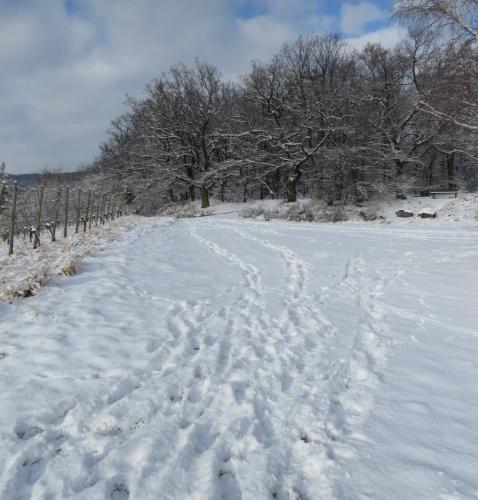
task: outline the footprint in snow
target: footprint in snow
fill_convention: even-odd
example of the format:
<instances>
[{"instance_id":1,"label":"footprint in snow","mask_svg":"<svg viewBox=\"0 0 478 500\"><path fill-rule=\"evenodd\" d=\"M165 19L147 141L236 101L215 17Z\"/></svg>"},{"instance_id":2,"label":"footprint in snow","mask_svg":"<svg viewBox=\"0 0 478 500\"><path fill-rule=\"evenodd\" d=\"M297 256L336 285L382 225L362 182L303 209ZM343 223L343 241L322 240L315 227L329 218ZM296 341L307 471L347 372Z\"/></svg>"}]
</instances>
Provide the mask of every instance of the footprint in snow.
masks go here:
<instances>
[{"instance_id":1,"label":"footprint in snow","mask_svg":"<svg viewBox=\"0 0 478 500\"><path fill-rule=\"evenodd\" d=\"M30 426L24 422L20 422L15 425L14 431L17 437L22 440L28 440L37 435L45 431L43 429L37 426Z\"/></svg>"},{"instance_id":2,"label":"footprint in snow","mask_svg":"<svg viewBox=\"0 0 478 500\"><path fill-rule=\"evenodd\" d=\"M233 395L237 403L239 404L245 401L246 399L246 392L250 385L248 381L246 380L242 381L238 380L239 381L232 381L230 384Z\"/></svg>"},{"instance_id":3,"label":"footprint in snow","mask_svg":"<svg viewBox=\"0 0 478 500\"><path fill-rule=\"evenodd\" d=\"M111 499L114 500L128 500L130 496L130 493L126 483L122 482L118 482L113 485L113 488L111 492Z\"/></svg>"},{"instance_id":4,"label":"footprint in snow","mask_svg":"<svg viewBox=\"0 0 478 500\"><path fill-rule=\"evenodd\" d=\"M187 398L189 402L194 403L195 403L199 402L202 398L202 391L197 387L193 387L189 390Z\"/></svg>"},{"instance_id":5,"label":"footprint in snow","mask_svg":"<svg viewBox=\"0 0 478 500\"><path fill-rule=\"evenodd\" d=\"M43 457L37 458L29 458L25 460L22 464L23 469L24 473L24 478L26 483L31 485L35 483L43 474L44 466Z\"/></svg>"},{"instance_id":6,"label":"footprint in snow","mask_svg":"<svg viewBox=\"0 0 478 500\"><path fill-rule=\"evenodd\" d=\"M217 476L219 480L217 485L218 489L218 497L222 500L240 500L242 496L240 485L234 473L226 467L219 469Z\"/></svg>"},{"instance_id":7,"label":"footprint in snow","mask_svg":"<svg viewBox=\"0 0 478 500\"><path fill-rule=\"evenodd\" d=\"M137 430L145 424L145 419L144 421L143 417L140 417L134 421L130 426L130 430L132 431L136 431Z\"/></svg>"},{"instance_id":8,"label":"footprint in snow","mask_svg":"<svg viewBox=\"0 0 478 500\"><path fill-rule=\"evenodd\" d=\"M153 352L157 350L158 350L161 345L161 342L157 341L150 341L146 343L145 348L146 352L152 353Z\"/></svg>"},{"instance_id":9,"label":"footprint in snow","mask_svg":"<svg viewBox=\"0 0 478 500\"><path fill-rule=\"evenodd\" d=\"M123 432L123 430L118 424L117 426L113 419L108 419L99 424L95 429L95 433L100 436L106 437L113 436L117 436Z\"/></svg>"},{"instance_id":10,"label":"footprint in snow","mask_svg":"<svg viewBox=\"0 0 478 500\"><path fill-rule=\"evenodd\" d=\"M201 455L206 451L213 445L217 438L219 434L215 431L211 422L205 422L205 423L197 425L190 438L195 452L197 455Z\"/></svg>"}]
</instances>

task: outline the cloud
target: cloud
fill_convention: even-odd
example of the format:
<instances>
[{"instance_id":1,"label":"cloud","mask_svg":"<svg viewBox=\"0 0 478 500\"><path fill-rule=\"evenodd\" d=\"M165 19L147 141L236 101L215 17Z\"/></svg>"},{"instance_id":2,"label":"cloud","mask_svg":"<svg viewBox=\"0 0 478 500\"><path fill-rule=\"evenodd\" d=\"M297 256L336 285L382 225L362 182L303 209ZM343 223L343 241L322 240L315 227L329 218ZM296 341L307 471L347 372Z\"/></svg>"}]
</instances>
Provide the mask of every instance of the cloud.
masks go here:
<instances>
[{"instance_id":1,"label":"cloud","mask_svg":"<svg viewBox=\"0 0 478 500\"><path fill-rule=\"evenodd\" d=\"M246 45L246 51L251 55L251 59L266 60L286 41L292 39L295 35L294 30L286 24L279 21L268 15L264 15L245 20L237 20L237 26L240 40Z\"/></svg>"},{"instance_id":2,"label":"cloud","mask_svg":"<svg viewBox=\"0 0 478 500\"><path fill-rule=\"evenodd\" d=\"M407 35L406 31L396 26L392 26L370 32L360 36L348 38L346 39L348 43L358 50L362 49L369 43L378 43L387 48L392 48L403 40Z\"/></svg>"},{"instance_id":3,"label":"cloud","mask_svg":"<svg viewBox=\"0 0 478 500\"><path fill-rule=\"evenodd\" d=\"M385 21L388 17L388 12L380 8L376 5L368 2L361 2L357 4L346 3L342 5L341 11L340 26L343 33L350 34L356 34L360 33L369 25L378 21Z\"/></svg>"},{"instance_id":4,"label":"cloud","mask_svg":"<svg viewBox=\"0 0 478 500\"><path fill-rule=\"evenodd\" d=\"M197 57L217 65L226 78L234 78L247 71L252 59L269 60L285 41L295 39L298 35L333 30L343 13L336 5L332 11L327 0L40 0L0 0L0 161L6 161L10 173L35 172L46 166L71 169L94 158L111 120L122 111L125 94L140 96L146 83L179 61L189 64ZM355 37L353 43L362 44L362 37Z\"/></svg>"}]
</instances>

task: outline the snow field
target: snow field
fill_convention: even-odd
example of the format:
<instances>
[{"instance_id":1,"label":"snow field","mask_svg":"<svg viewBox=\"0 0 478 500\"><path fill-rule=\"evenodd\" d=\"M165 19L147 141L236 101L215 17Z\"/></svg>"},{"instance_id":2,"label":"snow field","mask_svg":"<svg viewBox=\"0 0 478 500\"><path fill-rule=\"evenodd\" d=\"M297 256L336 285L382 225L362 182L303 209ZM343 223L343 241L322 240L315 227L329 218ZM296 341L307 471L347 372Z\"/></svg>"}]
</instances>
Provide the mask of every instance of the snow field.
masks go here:
<instances>
[{"instance_id":1,"label":"snow field","mask_svg":"<svg viewBox=\"0 0 478 500\"><path fill-rule=\"evenodd\" d=\"M104 225L90 228L87 232L74 233L74 228L69 228L69 234L67 238L63 238L63 227L59 227L57 241L53 243L47 232L41 237L42 243L40 247L34 250L27 238L20 238L15 240L15 249L13 256L8 256L8 248L6 244L0 246L0 300L10 302L19 297L25 297L37 293L41 286L47 283L52 277L60 275L71 275L76 273L83 257L104 250L112 240L117 239L121 233L140 223L140 217L130 215L108 222Z\"/></svg>"},{"instance_id":2,"label":"snow field","mask_svg":"<svg viewBox=\"0 0 478 500\"><path fill-rule=\"evenodd\" d=\"M478 248L476 228L465 225L388 227L363 224L311 225L209 217L189 220L150 219L128 232L110 250L87 258L81 274L55 280L35 297L12 305L0 304L0 378L4 383L0 392L0 498L186 499L474 498L478 493L475 423L478 416L478 390L475 383L478 348L478 320L474 307L478 290Z\"/></svg>"}]
</instances>

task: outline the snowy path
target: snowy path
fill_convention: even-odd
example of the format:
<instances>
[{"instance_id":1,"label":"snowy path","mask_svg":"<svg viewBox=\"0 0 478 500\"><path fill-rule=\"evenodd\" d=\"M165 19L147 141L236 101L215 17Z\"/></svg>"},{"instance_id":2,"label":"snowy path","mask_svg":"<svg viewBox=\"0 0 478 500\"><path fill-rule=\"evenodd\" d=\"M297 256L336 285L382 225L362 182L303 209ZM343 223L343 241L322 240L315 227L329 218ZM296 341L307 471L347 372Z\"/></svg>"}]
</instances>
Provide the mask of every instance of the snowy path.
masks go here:
<instances>
[{"instance_id":1,"label":"snowy path","mask_svg":"<svg viewBox=\"0 0 478 500\"><path fill-rule=\"evenodd\" d=\"M11 306L0 304L0 499L104 499L195 499L463 498L478 498L478 383L478 315L475 308L478 291L478 232L474 226L449 225L396 227L360 224L318 225L253 222L219 217L189 220L149 220L117 242L111 250L89 260L80 275L56 281L37 296Z\"/></svg>"}]
</instances>

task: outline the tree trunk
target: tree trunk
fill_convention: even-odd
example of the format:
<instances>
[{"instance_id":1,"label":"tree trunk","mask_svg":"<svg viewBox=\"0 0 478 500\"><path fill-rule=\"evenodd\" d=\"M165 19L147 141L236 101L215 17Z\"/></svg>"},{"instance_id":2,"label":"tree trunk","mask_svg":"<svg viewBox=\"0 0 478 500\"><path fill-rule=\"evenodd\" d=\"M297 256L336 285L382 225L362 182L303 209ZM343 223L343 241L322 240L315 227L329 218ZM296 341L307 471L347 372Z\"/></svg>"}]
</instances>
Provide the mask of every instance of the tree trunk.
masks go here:
<instances>
[{"instance_id":1,"label":"tree trunk","mask_svg":"<svg viewBox=\"0 0 478 500\"><path fill-rule=\"evenodd\" d=\"M456 189L455 174L455 163L454 159L455 157L454 153L448 153L446 159L447 172L448 182L448 189L452 190Z\"/></svg>"},{"instance_id":2,"label":"tree trunk","mask_svg":"<svg viewBox=\"0 0 478 500\"><path fill-rule=\"evenodd\" d=\"M404 170L404 162L400 161L401 160L396 160L396 164L395 187L395 197L398 199L406 199L406 195L403 193L402 186L401 186L403 178Z\"/></svg>"},{"instance_id":3,"label":"tree trunk","mask_svg":"<svg viewBox=\"0 0 478 500\"><path fill-rule=\"evenodd\" d=\"M195 188L193 184L191 183L189 186L189 192L191 201L195 201ZM187 177L192 180L193 180L194 176L192 167L188 166L186 169Z\"/></svg>"},{"instance_id":4,"label":"tree trunk","mask_svg":"<svg viewBox=\"0 0 478 500\"><path fill-rule=\"evenodd\" d=\"M285 186L286 190L287 202L289 203L297 201L297 184L301 176L301 171L297 168L294 174L289 176L286 182Z\"/></svg>"},{"instance_id":5,"label":"tree trunk","mask_svg":"<svg viewBox=\"0 0 478 500\"><path fill-rule=\"evenodd\" d=\"M289 203L298 201L297 200L297 187L296 189L297 181L299 179L293 178L291 180L290 178L286 184L286 188L287 202Z\"/></svg>"},{"instance_id":6,"label":"tree trunk","mask_svg":"<svg viewBox=\"0 0 478 500\"><path fill-rule=\"evenodd\" d=\"M243 185L243 194L242 199L243 197L243 203L246 203L247 201L248 191L246 182L244 182Z\"/></svg>"},{"instance_id":7,"label":"tree trunk","mask_svg":"<svg viewBox=\"0 0 478 500\"><path fill-rule=\"evenodd\" d=\"M221 201L224 202L225 200L225 184L224 180L221 184L221 188L220 193Z\"/></svg>"},{"instance_id":8,"label":"tree trunk","mask_svg":"<svg viewBox=\"0 0 478 500\"><path fill-rule=\"evenodd\" d=\"M334 201L337 202L342 202L344 197L344 185L342 176L337 176L334 187Z\"/></svg>"},{"instance_id":9,"label":"tree trunk","mask_svg":"<svg viewBox=\"0 0 478 500\"><path fill-rule=\"evenodd\" d=\"M203 187L201 189L201 208L208 208L210 205L209 197L209 193L207 189Z\"/></svg>"},{"instance_id":10,"label":"tree trunk","mask_svg":"<svg viewBox=\"0 0 478 500\"><path fill-rule=\"evenodd\" d=\"M169 190L169 194L171 203L176 203L176 197L173 189L171 187Z\"/></svg>"}]
</instances>

